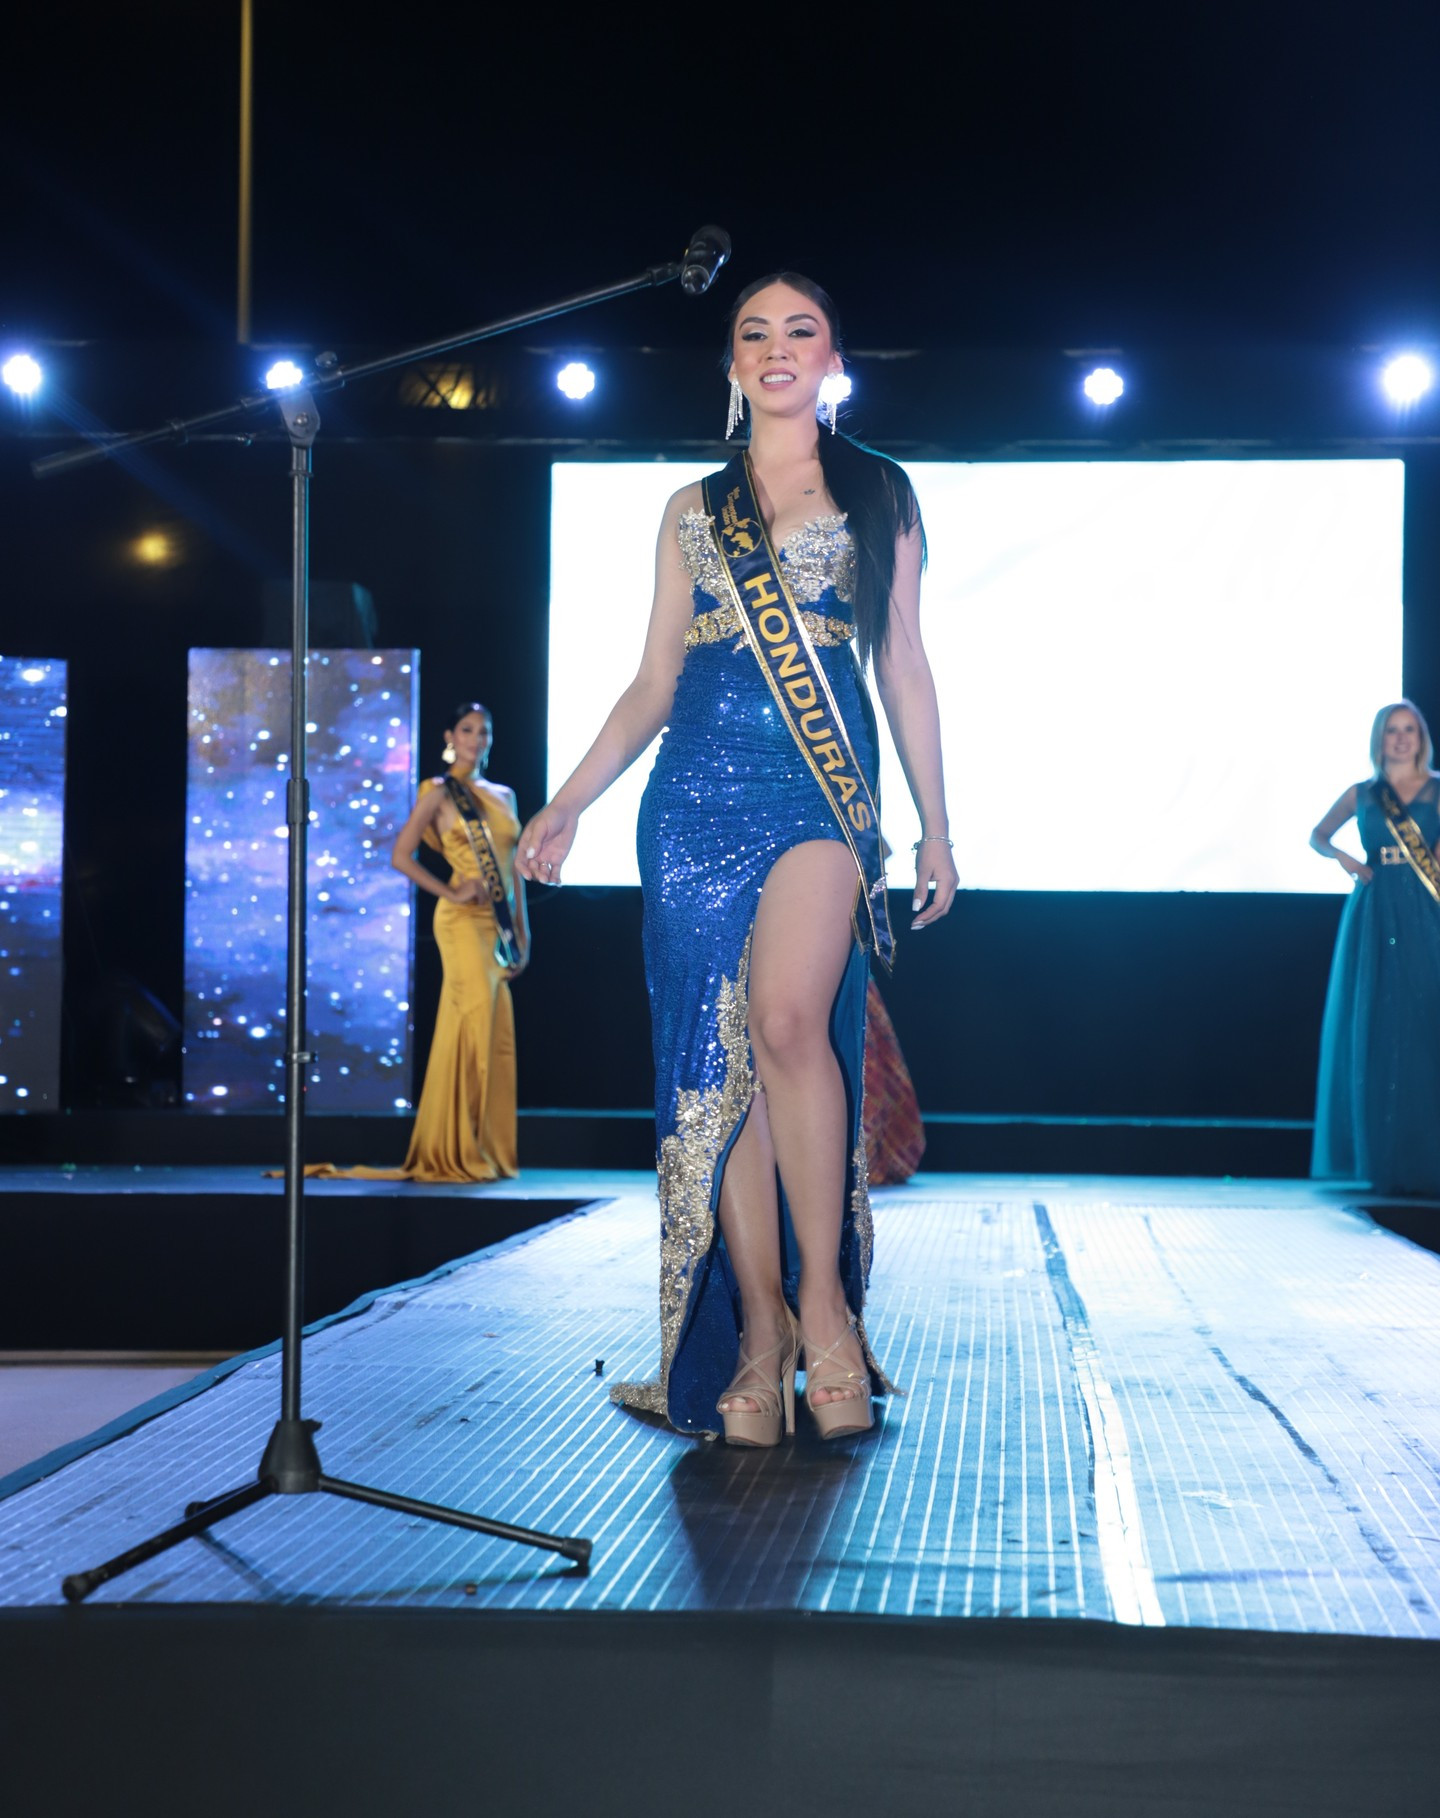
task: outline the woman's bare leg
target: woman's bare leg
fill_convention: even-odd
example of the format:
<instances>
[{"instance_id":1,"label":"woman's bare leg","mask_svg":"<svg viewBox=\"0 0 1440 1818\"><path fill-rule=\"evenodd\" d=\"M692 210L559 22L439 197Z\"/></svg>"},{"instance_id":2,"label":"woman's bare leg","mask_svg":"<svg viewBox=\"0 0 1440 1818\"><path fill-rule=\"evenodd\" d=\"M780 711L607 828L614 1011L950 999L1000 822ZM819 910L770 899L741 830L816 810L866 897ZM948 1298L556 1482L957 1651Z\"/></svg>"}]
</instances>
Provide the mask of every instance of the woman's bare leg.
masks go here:
<instances>
[{"instance_id":1,"label":"woman's bare leg","mask_svg":"<svg viewBox=\"0 0 1440 1818\"><path fill-rule=\"evenodd\" d=\"M765 1095L771 1144L785 1190L800 1255L799 1313L803 1328L818 1349L842 1338L847 1328L847 1305L838 1267L849 1150L845 1085L830 1039L830 1014L851 951L856 869L848 847L837 842L813 840L791 849L776 860L762 891L751 949L749 1012L751 1042ZM857 1339L836 1354L848 1367L865 1368ZM840 1389L815 1394L816 1402L850 1398L855 1391Z\"/></svg>"},{"instance_id":2,"label":"woman's bare leg","mask_svg":"<svg viewBox=\"0 0 1440 1818\"><path fill-rule=\"evenodd\" d=\"M765 1092L755 1092L744 1125L729 1154L722 1180L719 1213L727 1251L741 1295L744 1349L749 1356L758 1357L789 1335L788 1316L783 1296L780 1227L775 1157L769 1131ZM755 1411L759 1404L739 1393L723 1396L720 1410L728 1412ZM743 1390L749 1372L738 1372L733 1386ZM773 1358L765 1372L773 1382L778 1375Z\"/></svg>"}]
</instances>

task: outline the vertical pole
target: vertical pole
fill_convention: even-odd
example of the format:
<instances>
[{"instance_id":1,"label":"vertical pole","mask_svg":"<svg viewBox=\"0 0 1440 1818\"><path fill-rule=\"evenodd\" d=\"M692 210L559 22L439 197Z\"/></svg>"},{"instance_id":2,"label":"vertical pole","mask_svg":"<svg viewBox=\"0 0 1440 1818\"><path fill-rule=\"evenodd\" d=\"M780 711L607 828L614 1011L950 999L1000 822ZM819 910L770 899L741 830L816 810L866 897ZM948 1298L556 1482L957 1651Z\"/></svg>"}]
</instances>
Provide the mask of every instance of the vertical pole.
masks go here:
<instances>
[{"instance_id":1,"label":"vertical pole","mask_svg":"<svg viewBox=\"0 0 1440 1818\"><path fill-rule=\"evenodd\" d=\"M307 1051L306 981L307 869L309 790L306 761L309 534L309 497L312 466L310 439L292 441L292 603L290 773L287 789L288 867L288 926L286 1002L286 1264L282 1390L282 1421L298 1421L301 1402L301 1338L304 1279L304 1095L312 1057ZM309 409L298 416L299 433L314 437L314 404L305 396Z\"/></svg>"},{"instance_id":2,"label":"vertical pole","mask_svg":"<svg viewBox=\"0 0 1440 1818\"><path fill-rule=\"evenodd\" d=\"M253 0L241 0L239 148L238 243L237 278L237 343L248 346L251 338L252 164L253 142L252 114L253 96Z\"/></svg>"}]
</instances>

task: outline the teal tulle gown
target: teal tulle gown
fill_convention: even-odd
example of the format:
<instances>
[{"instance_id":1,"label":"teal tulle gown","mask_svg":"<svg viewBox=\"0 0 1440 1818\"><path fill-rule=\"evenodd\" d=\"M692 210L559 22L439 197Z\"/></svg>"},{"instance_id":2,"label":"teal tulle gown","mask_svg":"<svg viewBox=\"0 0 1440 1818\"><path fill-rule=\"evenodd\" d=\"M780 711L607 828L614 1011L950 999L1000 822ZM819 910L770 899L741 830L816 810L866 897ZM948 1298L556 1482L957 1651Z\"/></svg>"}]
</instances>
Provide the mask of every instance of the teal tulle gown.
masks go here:
<instances>
[{"instance_id":1,"label":"teal tulle gown","mask_svg":"<svg viewBox=\"0 0 1440 1818\"><path fill-rule=\"evenodd\" d=\"M721 1425L715 1406L734 1373L740 1328L738 1294L716 1215L723 1168L757 1089L747 1027L750 941L762 886L776 859L799 842L842 839L835 817L801 758L744 637L705 513L683 515L675 557L689 571L693 613L670 719L641 804L637 844L644 899L645 961L653 1024L661 1227L660 1366L653 1380L615 1384L611 1397L624 1405L663 1415L681 1432L714 1432ZM863 772L875 783L877 745L869 701L851 645L855 555L843 516L824 516L805 525L779 554L796 606L801 608ZM861 1316L871 1261L872 1227L861 1122L867 958L857 943L831 1011L831 1039L845 1082L849 1113L840 1272L852 1311ZM785 1217L786 1291L794 1305L799 1263ZM888 1387L865 1343L878 1393Z\"/></svg>"},{"instance_id":2,"label":"teal tulle gown","mask_svg":"<svg viewBox=\"0 0 1440 1818\"><path fill-rule=\"evenodd\" d=\"M1311 1175L1367 1181L1377 1193L1440 1197L1440 907L1408 861L1382 863L1382 850L1396 848L1369 782L1359 786L1357 820L1373 881L1357 884L1341 915L1324 1015ZM1431 848L1440 836L1440 778L1432 777L1408 810Z\"/></svg>"}]
</instances>

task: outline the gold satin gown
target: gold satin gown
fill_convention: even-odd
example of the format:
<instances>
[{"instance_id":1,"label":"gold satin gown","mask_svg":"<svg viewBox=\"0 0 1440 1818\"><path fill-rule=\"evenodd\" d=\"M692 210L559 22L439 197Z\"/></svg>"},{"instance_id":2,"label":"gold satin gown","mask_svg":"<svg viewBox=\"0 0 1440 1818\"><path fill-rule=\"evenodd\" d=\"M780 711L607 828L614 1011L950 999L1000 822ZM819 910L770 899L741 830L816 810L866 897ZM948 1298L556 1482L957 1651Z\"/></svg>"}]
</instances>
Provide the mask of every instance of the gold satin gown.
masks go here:
<instances>
[{"instance_id":1,"label":"gold satin gown","mask_svg":"<svg viewBox=\"0 0 1440 1818\"><path fill-rule=\"evenodd\" d=\"M435 906L433 932L442 957L443 984L424 1083L404 1165L402 1169L308 1164L307 1177L414 1181L424 1183L487 1181L518 1176L515 1037L512 999L506 973L495 957L496 925L489 901L459 904L440 897ZM521 825L495 795L473 790L513 903L513 859ZM458 819L443 836L432 827L422 837L451 864L450 883L479 873L466 831ZM419 797L437 785L437 779L422 780Z\"/></svg>"},{"instance_id":2,"label":"gold satin gown","mask_svg":"<svg viewBox=\"0 0 1440 1818\"><path fill-rule=\"evenodd\" d=\"M443 966L443 984L426 1073L402 1177L422 1181L483 1181L517 1176L516 1053L512 997L506 973L495 957L496 925L489 901L458 904L443 898L436 902L433 929ZM474 791L508 889L513 893L513 857L520 830L519 822L490 791ZM451 884L479 873L464 826L457 821L445 834L429 829L424 839L451 863ZM421 783L421 795L437 785L433 778Z\"/></svg>"}]
</instances>

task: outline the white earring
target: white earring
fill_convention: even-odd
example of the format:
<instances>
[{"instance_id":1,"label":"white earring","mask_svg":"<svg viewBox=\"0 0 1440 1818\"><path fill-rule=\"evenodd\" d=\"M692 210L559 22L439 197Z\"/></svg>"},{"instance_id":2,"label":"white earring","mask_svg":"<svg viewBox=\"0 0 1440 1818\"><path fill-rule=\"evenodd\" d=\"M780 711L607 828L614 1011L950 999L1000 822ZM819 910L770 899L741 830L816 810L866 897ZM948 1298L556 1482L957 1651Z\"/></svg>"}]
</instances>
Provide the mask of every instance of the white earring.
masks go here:
<instances>
[{"instance_id":1,"label":"white earring","mask_svg":"<svg viewBox=\"0 0 1440 1818\"><path fill-rule=\"evenodd\" d=\"M838 409L838 401L833 392L825 401L822 407L822 416L827 423L832 434L836 433Z\"/></svg>"},{"instance_id":2,"label":"white earring","mask_svg":"<svg viewBox=\"0 0 1440 1818\"><path fill-rule=\"evenodd\" d=\"M455 764L457 753L453 745L448 740L441 754L441 762L447 766Z\"/></svg>"},{"instance_id":3,"label":"white earring","mask_svg":"<svg viewBox=\"0 0 1440 1818\"><path fill-rule=\"evenodd\" d=\"M726 441L732 438L737 426L744 421L744 395L738 380L732 375L730 379L730 394L726 433Z\"/></svg>"}]
</instances>

